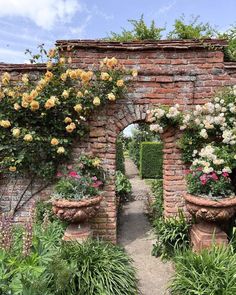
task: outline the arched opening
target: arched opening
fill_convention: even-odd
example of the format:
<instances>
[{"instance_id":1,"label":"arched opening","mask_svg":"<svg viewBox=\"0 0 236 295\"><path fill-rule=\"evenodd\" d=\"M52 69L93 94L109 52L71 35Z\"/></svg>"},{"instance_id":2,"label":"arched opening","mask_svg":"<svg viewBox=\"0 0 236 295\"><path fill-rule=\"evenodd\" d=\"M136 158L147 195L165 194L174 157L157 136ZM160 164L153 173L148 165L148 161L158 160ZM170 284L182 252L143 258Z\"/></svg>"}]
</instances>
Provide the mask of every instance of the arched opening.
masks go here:
<instances>
[{"instance_id":1,"label":"arched opening","mask_svg":"<svg viewBox=\"0 0 236 295\"><path fill-rule=\"evenodd\" d=\"M117 138L116 145L116 191L118 218L118 240L125 245L135 240L144 238L148 233L151 227L147 217L154 218L153 214L161 215L163 210L163 144L160 135L150 130L149 124L143 121L137 123L128 125L125 129L121 131ZM157 196L157 189L159 193Z\"/></svg>"}]
</instances>

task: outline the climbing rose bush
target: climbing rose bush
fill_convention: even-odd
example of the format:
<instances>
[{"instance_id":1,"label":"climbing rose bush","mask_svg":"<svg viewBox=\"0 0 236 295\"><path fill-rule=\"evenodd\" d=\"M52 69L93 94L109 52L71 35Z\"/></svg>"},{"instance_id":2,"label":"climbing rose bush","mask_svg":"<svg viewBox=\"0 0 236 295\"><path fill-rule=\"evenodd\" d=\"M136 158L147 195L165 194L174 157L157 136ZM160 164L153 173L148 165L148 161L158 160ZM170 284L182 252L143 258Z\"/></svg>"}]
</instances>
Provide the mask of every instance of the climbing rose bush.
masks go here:
<instances>
[{"instance_id":1,"label":"climbing rose bush","mask_svg":"<svg viewBox=\"0 0 236 295\"><path fill-rule=\"evenodd\" d=\"M180 110L180 106L176 105L172 107L158 107L149 111L148 120L151 123L150 130L162 133L167 126L175 125L184 133L178 144L182 150L182 155L184 162L191 165L189 171L187 171L187 182L189 193L210 197L228 197L234 195L236 190L235 176L236 168L236 86L226 88L220 92L209 102L201 106L196 105L194 110L190 111Z\"/></svg>"},{"instance_id":2,"label":"climbing rose bush","mask_svg":"<svg viewBox=\"0 0 236 295\"><path fill-rule=\"evenodd\" d=\"M27 74L23 74L20 81L16 83L13 82L10 73L3 73L1 78L0 97L0 166L1 172L17 173L21 174L24 173L45 178L50 178L55 175L58 165L64 162L70 157L73 142L80 140L87 131L87 127L86 122L89 116L97 107L102 107L107 103L111 103L122 97L127 90L127 85L129 77L136 76L137 72L126 71L115 57L103 59L100 64L100 68L88 71L77 68L72 68L72 59L59 56L58 49L50 49L47 54L48 60L46 64L47 70L36 81Z\"/></svg>"}]
</instances>

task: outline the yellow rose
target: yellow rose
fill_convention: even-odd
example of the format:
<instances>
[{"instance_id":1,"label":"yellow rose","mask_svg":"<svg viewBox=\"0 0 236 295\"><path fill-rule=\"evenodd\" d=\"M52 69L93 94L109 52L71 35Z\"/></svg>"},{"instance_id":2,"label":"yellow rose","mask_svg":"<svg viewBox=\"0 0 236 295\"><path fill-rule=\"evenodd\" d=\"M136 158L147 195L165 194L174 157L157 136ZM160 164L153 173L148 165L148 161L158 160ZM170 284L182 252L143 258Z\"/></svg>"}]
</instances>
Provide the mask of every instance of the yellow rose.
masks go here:
<instances>
[{"instance_id":1,"label":"yellow rose","mask_svg":"<svg viewBox=\"0 0 236 295\"><path fill-rule=\"evenodd\" d=\"M73 79L77 79L78 78L76 70L71 70L69 73L70 78Z\"/></svg>"},{"instance_id":2,"label":"yellow rose","mask_svg":"<svg viewBox=\"0 0 236 295\"><path fill-rule=\"evenodd\" d=\"M66 60L64 57L61 57L59 60L60 65L61 64L65 64Z\"/></svg>"},{"instance_id":3,"label":"yellow rose","mask_svg":"<svg viewBox=\"0 0 236 295\"><path fill-rule=\"evenodd\" d=\"M135 77L138 75L138 71L137 70L133 70L132 72L132 76Z\"/></svg>"},{"instance_id":4,"label":"yellow rose","mask_svg":"<svg viewBox=\"0 0 236 295\"><path fill-rule=\"evenodd\" d=\"M54 58L56 54L56 48L53 48L49 50L47 55L48 55L49 58Z\"/></svg>"},{"instance_id":5,"label":"yellow rose","mask_svg":"<svg viewBox=\"0 0 236 295\"><path fill-rule=\"evenodd\" d=\"M73 132L76 127L75 123L71 122L73 123L70 123L70 124L66 126L66 131L69 133Z\"/></svg>"},{"instance_id":6,"label":"yellow rose","mask_svg":"<svg viewBox=\"0 0 236 295\"><path fill-rule=\"evenodd\" d=\"M18 111L21 107L18 103L14 103L14 105L13 106L16 111Z\"/></svg>"},{"instance_id":7,"label":"yellow rose","mask_svg":"<svg viewBox=\"0 0 236 295\"><path fill-rule=\"evenodd\" d=\"M26 134L23 139L24 139L24 141L28 142L32 142L33 140L33 138L31 134Z\"/></svg>"},{"instance_id":8,"label":"yellow rose","mask_svg":"<svg viewBox=\"0 0 236 295\"><path fill-rule=\"evenodd\" d=\"M64 154L65 152L65 151L64 147L60 147L57 149L57 153L60 154Z\"/></svg>"},{"instance_id":9,"label":"yellow rose","mask_svg":"<svg viewBox=\"0 0 236 295\"><path fill-rule=\"evenodd\" d=\"M78 104L74 106L74 110L77 112L80 112L82 109L82 105L80 104Z\"/></svg>"},{"instance_id":10,"label":"yellow rose","mask_svg":"<svg viewBox=\"0 0 236 295\"><path fill-rule=\"evenodd\" d=\"M32 101L30 104L32 112L33 111L38 110L40 106L38 101L34 101L36 100Z\"/></svg>"},{"instance_id":11,"label":"yellow rose","mask_svg":"<svg viewBox=\"0 0 236 295\"><path fill-rule=\"evenodd\" d=\"M124 86L124 80L120 79L122 80L118 80L116 84L119 88L120 87Z\"/></svg>"},{"instance_id":12,"label":"yellow rose","mask_svg":"<svg viewBox=\"0 0 236 295\"><path fill-rule=\"evenodd\" d=\"M39 79L41 80L38 82L38 87L42 88L40 89L42 90L47 84L47 80L43 79Z\"/></svg>"},{"instance_id":13,"label":"yellow rose","mask_svg":"<svg viewBox=\"0 0 236 295\"><path fill-rule=\"evenodd\" d=\"M83 97L83 93L80 91L78 91L76 97L79 98Z\"/></svg>"},{"instance_id":14,"label":"yellow rose","mask_svg":"<svg viewBox=\"0 0 236 295\"><path fill-rule=\"evenodd\" d=\"M69 91L68 90L64 90L62 94L62 95L64 98L68 98L69 96Z\"/></svg>"},{"instance_id":15,"label":"yellow rose","mask_svg":"<svg viewBox=\"0 0 236 295\"><path fill-rule=\"evenodd\" d=\"M61 74L60 79L61 77L61 80L65 82L67 78L67 74L66 73L62 73L64 74Z\"/></svg>"},{"instance_id":16,"label":"yellow rose","mask_svg":"<svg viewBox=\"0 0 236 295\"><path fill-rule=\"evenodd\" d=\"M50 61L49 60L46 64L47 69L52 69L53 65L54 64Z\"/></svg>"},{"instance_id":17,"label":"yellow rose","mask_svg":"<svg viewBox=\"0 0 236 295\"><path fill-rule=\"evenodd\" d=\"M6 86L9 82L11 77L9 73L7 72L6 72L2 75L2 79L0 80L2 80L2 84Z\"/></svg>"},{"instance_id":18,"label":"yellow rose","mask_svg":"<svg viewBox=\"0 0 236 295\"><path fill-rule=\"evenodd\" d=\"M25 84L27 84L29 81L28 74L23 74L22 78L22 82Z\"/></svg>"},{"instance_id":19,"label":"yellow rose","mask_svg":"<svg viewBox=\"0 0 236 295\"><path fill-rule=\"evenodd\" d=\"M111 101L115 101L116 99L115 95L113 93L109 93L108 95L108 99Z\"/></svg>"},{"instance_id":20,"label":"yellow rose","mask_svg":"<svg viewBox=\"0 0 236 295\"><path fill-rule=\"evenodd\" d=\"M58 145L59 143L58 139L54 138L52 138L51 143L51 145Z\"/></svg>"},{"instance_id":21,"label":"yellow rose","mask_svg":"<svg viewBox=\"0 0 236 295\"><path fill-rule=\"evenodd\" d=\"M77 78L80 77L80 76L83 72L83 70L79 69L74 70L76 71L77 77Z\"/></svg>"},{"instance_id":22,"label":"yellow rose","mask_svg":"<svg viewBox=\"0 0 236 295\"><path fill-rule=\"evenodd\" d=\"M93 104L96 106L98 106L102 103L101 102L99 97L95 97L93 100Z\"/></svg>"},{"instance_id":23,"label":"yellow rose","mask_svg":"<svg viewBox=\"0 0 236 295\"><path fill-rule=\"evenodd\" d=\"M11 125L10 121L8 120L0 120L0 126L4 128L9 128Z\"/></svg>"},{"instance_id":24,"label":"yellow rose","mask_svg":"<svg viewBox=\"0 0 236 295\"><path fill-rule=\"evenodd\" d=\"M82 82L86 83L90 81L93 75L93 72L92 71L88 71L88 72L83 71L80 75L80 77L82 81Z\"/></svg>"},{"instance_id":25,"label":"yellow rose","mask_svg":"<svg viewBox=\"0 0 236 295\"><path fill-rule=\"evenodd\" d=\"M47 100L44 106L46 109L50 109L55 106L56 101L56 97L55 96L51 96L50 99Z\"/></svg>"},{"instance_id":26,"label":"yellow rose","mask_svg":"<svg viewBox=\"0 0 236 295\"><path fill-rule=\"evenodd\" d=\"M29 105L29 103L23 100L22 99L21 105L23 108L27 108Z\"/></svg>"},{"instance_id":27,"label":"yellow rose","mask_svg":"<svg viewBox=\"0 0 236 295\"><path fill-rule=\"evenodd\" d=\"M14 128L12 131L12 133L13 137L19 138L17 137L19 137L21 132L19 128Z\"/></svg>"},{"instance_id":28,"label":"yellow rose","mask_svg":"<svg viewBox=\"0 0 236 295\"><path fill-rule=\"evenodd\" d=\"M116 66L118 64L118 60L114 57L110 58L112 59L107 59L106 63L107 67L111 68Z\"/></svg>"},{"instance_id":29,"label":"yellow rose","mask_svg":"<svg viewBox=\"0 0 236 295\"><path fill-rule=\"evenodd\" d=\"M69 117L66 117L64 120L65 123L71 123L72 121L73 120Z\"/></svg>"},{"instance_id":30,"label":"yellow rose","mask_svg":"<svg viewBox=\"0 0 236 295\"><path fill-rule=\"evenodd\" d=\"M38 92L36 90L32 90L30 94L30 96L34 99L38 96Z\"/></svg>"},{"instance_id":31,"label":"yellow rose","mask_svg":"<svg viewBox=\"0 0 236 295\"><path fill-rule=\"evenodd\" d=\"M68 59L68 63L71 64L72 62L72 58L70 56Z\"/></svg>"},{"instance_id":32,"label":"yellow rose","mask_svg":"<svg viewBox=\"0 0 236 295\"><path fill-rule=\"evenodd\" d=\"M48 70L45 74L45 79L46 81L50 81L53 77L53 73L49 71Z\"/></svg>"},{"instance_id":33,"label":"yellow rose","mask_svg":"<svg viewBox=\"0 0 236 295\"><path fill-rule=\"evenodd\" d=\"M15 172L16 170L16 166L10 166L9 169L10 172Z\"/></svg>"},{"instance_id":34,"label":"yellow rose","mask_svg":"<svg viewBox=\"0 0 236 295\"><path fill-rule=\"evenodd\" d=\"M109 80L110 76L107 72L102 72L100 76L100 79L104 81Z\"/></svg>"},{"instance_id":35,"label":"yellow rose","mask_svg":"<svg viewBox=\"0 0 236 295\"><path fill-rule=\"evenodd\" d=\"M7 94L9 95L7 96L14 97L15 96L15 92L13 90L9 90Z\"/></svg>"}]
</instances>

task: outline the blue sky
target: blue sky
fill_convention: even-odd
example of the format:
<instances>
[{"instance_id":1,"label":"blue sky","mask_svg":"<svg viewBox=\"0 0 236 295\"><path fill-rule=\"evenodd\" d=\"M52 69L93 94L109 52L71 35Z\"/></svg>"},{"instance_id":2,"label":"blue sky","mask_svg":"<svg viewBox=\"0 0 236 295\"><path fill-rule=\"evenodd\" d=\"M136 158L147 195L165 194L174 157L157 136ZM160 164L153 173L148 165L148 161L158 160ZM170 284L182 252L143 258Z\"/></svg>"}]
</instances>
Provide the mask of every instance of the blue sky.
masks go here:
<instances>
[{"instance_id":1,"label":"blue sky","mask_svg":"<svg viewBox=\"0 0 236 295\"><path fill-rule=\"evenodd\" d=\"M236 0L145 0L120 0L118 1L106 0L21 0L0 0L0 62L10 62L15 63L22 62L26 62L27 58L24 54L26 47L34 51L38 44L45 43L46 47L52 47L56 39L89 39L105 37L111 31L119 32L121 27L129 28L128 19L138 19L142 12L148 24L153 18L159 26L166 26L169 31L175 20L183 13L188 17L191 15L200 15L203 22L209 22L221 30L225 30L232 24L236 24Z\"/></svg>"}]
</instances>

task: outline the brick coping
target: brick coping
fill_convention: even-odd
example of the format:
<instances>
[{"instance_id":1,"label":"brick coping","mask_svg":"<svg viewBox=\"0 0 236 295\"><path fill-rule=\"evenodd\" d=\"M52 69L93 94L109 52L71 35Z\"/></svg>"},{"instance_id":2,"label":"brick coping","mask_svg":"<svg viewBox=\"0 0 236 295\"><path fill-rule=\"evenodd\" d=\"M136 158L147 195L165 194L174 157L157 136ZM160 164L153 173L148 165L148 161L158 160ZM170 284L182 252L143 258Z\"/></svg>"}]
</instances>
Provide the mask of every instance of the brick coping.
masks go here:
<instances>
[{"instance_id":1,"label":"brick coping","mask_svg":"<svg viewBox=\"0 0 236 295\"><path fill-rule=\"evenodd\" d=\"M143 41L137 41L123 42L100 40L84 40L76 39L74 40L57 40L56 45L64 48L69 46L73 46L75 48L92 48L108 50L108 49L123 50L133 51L140 50L163 49L182 49L186 50L196 48L204 48L208 47L221 48L227 46L227 41L223 39L203 39L201 40L197 39L175 40L159 40L155 41L151 40Z\"/></svg>"}]
</instances>

